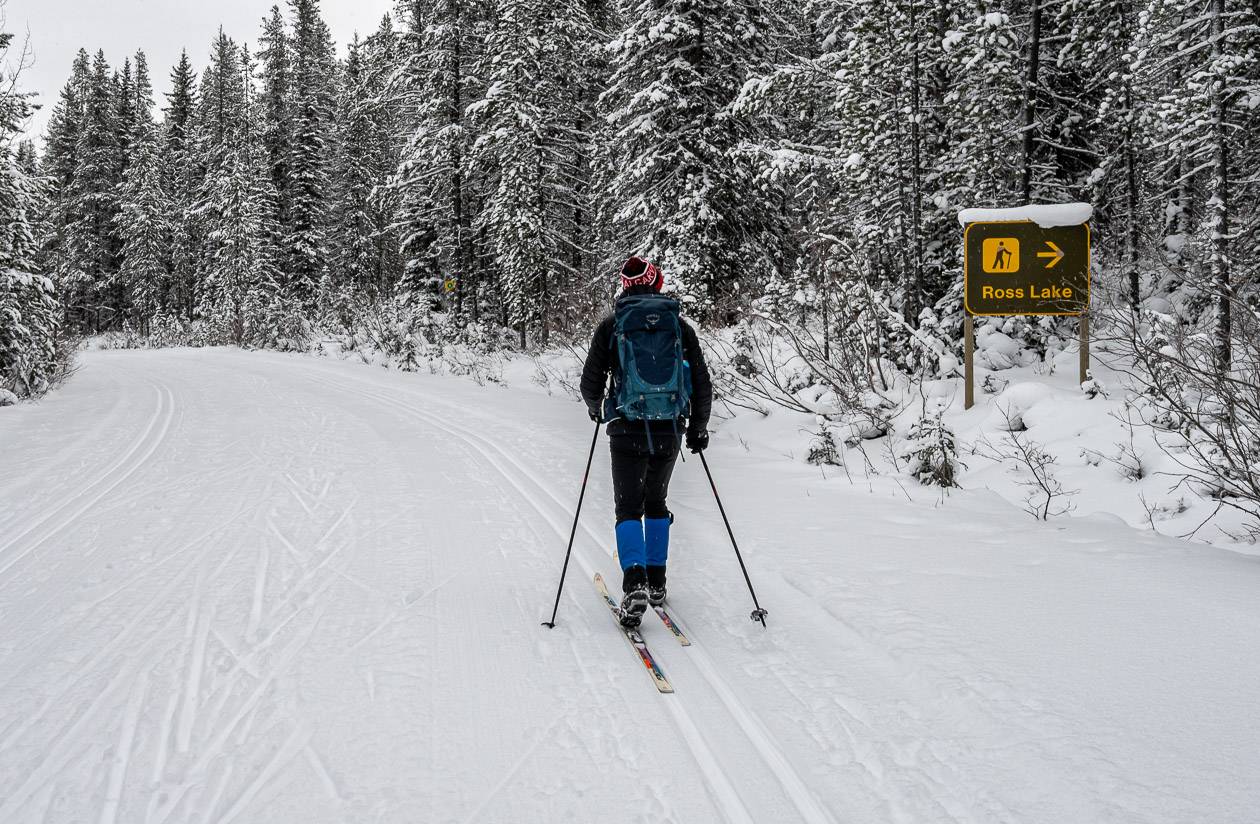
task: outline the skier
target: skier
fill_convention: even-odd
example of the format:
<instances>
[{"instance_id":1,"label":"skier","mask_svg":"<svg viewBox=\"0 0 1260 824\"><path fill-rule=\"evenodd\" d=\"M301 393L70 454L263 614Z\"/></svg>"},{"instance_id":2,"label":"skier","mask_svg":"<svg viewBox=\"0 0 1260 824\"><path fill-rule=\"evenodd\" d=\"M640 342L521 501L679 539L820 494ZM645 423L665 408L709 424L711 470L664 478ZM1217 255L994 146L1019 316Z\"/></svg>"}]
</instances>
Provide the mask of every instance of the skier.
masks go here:
<instances>
[{"instance_id":1,"label":"skier","mask_svg":"<svg viewBox=\"0 0 1260 824\"><path fill-rule=\"evenodd\" d=\"M707 427L713 399L710 378L695 330L679 317L679 302L660 294L664 276L656 266L637 256L629 258L620 269L621 287L614 310L596 327L581 379L581 393L593 421L608 423L616 517L615 536L623 573L621 623L630 628L638 625L649 604L662 605L665 599L669 533L673 518L666 504L668 485L679 451L679 434L685 432L686 447L695 454L709 446Z\"/></svg>"}]
</instances>

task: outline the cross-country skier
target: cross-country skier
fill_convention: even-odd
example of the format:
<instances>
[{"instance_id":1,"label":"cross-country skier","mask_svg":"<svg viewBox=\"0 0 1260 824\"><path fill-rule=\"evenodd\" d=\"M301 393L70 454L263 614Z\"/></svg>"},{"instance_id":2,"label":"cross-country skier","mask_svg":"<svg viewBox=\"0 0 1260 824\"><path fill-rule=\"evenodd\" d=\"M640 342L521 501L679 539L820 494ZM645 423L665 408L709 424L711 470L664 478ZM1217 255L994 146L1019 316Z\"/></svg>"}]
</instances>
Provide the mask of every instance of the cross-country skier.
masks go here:
<instances>
[{"instance_id":1,"label":"cross-country skier","mask_svg":"<svg viewBox=\"0 0 1260 824\"><path fill-rule=\"evenodd\" d=\"M614 310L595 330L581 380L581 393L593 421L608 421L616 521L616 541L623 574L622 624L632 627L639 624L648 604L661 605L666 598L666 570L670 528L673 518L666 504L668 485L679 451L680 434L685 433L686 448L697 454L710 443L707 428L713 398L710 378L695 330L680 318L678 301L660 294L664 277L659 268L638 256L629 258L620 269L621 287Z\"/></svg>"}]
</instances>

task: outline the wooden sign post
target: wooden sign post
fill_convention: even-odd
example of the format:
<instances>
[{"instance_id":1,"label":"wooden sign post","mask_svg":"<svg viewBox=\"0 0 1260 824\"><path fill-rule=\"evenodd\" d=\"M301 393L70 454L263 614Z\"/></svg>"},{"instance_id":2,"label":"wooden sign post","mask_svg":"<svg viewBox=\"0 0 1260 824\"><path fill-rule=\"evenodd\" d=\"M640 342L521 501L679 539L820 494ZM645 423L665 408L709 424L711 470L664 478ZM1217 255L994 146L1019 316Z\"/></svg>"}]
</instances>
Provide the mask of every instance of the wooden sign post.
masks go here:
<instances>
[{"instance_id":1,"label":"wooden sign post","mask_svg":"<svg viewBox=\"0 0 1260 824\"><path fill-rule=\"evenodd\" d=\"M1088 380L1088 313L1090 293L1090 231L1088 223L1083 221L1070 225L1043 226L1032 219L999 219L1008 214L1013 217L1026 213L1039 216L1038 207L1028 207L1024 210L985 210L985 216L994 215L997 219L967 219L980 210L970 210L959 216L965 224L964 236L965 312L965 409L974 406L974 316L1075 316L1080 318L1080 383Z\"/></svg>"}]
</instances>

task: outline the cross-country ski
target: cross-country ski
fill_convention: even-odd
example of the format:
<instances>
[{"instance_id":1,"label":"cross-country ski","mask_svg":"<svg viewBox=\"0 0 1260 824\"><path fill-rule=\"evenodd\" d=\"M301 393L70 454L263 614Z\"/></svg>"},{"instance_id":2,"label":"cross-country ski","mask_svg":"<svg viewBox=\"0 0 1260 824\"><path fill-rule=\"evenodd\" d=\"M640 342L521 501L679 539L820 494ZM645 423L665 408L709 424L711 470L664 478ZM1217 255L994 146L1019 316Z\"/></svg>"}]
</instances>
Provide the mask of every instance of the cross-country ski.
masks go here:
<instances>
[{"instance_id":1,"label":"cross-country ski","mask_svg":"<svg viewBox=\"0 0 1260 824\"><path fill-rule=\"evenodd\" d=\"M594 578L596 589L605 601L624 635L648 672L660 693L671 693L675 690L657 664L639 630L623 625L621 608L611 595L601 575L597 573Z\"/></svg>"}]
</instances>

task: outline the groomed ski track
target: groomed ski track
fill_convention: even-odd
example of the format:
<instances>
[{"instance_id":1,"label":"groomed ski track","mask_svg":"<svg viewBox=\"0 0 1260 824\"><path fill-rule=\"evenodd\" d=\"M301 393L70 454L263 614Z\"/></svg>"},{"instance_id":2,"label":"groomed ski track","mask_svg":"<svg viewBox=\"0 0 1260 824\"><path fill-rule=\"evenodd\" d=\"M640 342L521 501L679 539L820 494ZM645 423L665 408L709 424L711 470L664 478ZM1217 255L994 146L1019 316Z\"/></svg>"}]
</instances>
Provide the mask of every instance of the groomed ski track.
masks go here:
<instances>
[{"instance_id":1,"label":"groomed ski track","mask_svg":"<svg viewBox=\"0 0 1260 824\"><path fill-rule=\"evenodd\" d=\"M875 822L1246 821L1256 805L1257 722L1249 708L1260 629L1248 621L1260 577L1254 559L1140 534L1106 521L1043 526L987 495L964 496L943 509L812 476L811 470L718 440L710 459L770 617L769 631L749 621L747 594L698 464L679 465L670 503L678 515L671 612L694 645L683 649L649 612L644 635L677 693L658 695L588 581L599 570L614 586L606 441L602 436L556 630L545 629L590 433L578 405L528 390L478 387L466 379L401 374L307 357L222 349L88 353L75 380L39 405L0 411L0 451L15 471L0 473L0 822L471 821Z\"/></svg>"}]
</instances>

